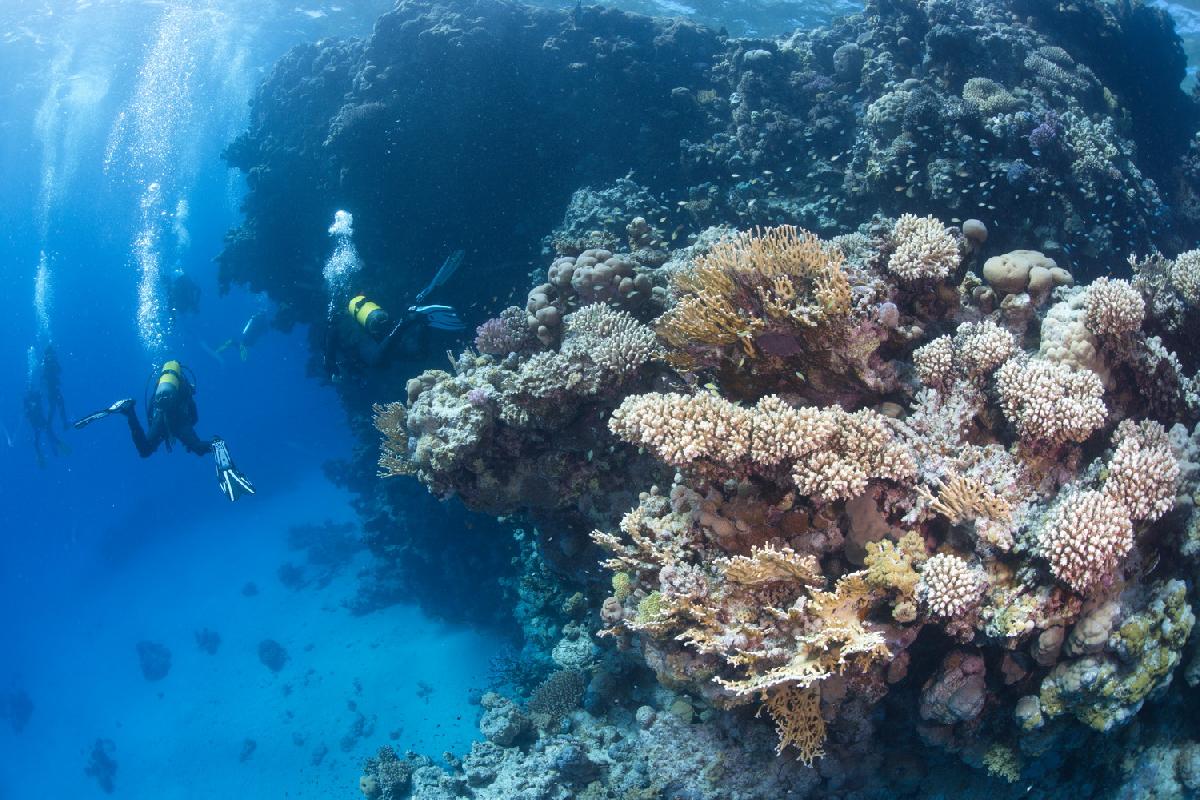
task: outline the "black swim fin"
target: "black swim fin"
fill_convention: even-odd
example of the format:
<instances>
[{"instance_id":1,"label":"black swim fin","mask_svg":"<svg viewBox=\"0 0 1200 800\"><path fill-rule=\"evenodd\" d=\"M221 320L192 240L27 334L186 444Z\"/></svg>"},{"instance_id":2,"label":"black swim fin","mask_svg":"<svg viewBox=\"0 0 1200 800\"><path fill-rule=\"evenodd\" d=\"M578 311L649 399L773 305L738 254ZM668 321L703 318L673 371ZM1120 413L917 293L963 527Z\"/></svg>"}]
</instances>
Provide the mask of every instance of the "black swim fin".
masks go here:
<instances>
[{"instance_id":1,"label":"black swim fin","mask_svg":"<svg viewBox=\"0 0 1200 800\"><path fill-rule=\"evenodd\" d=\"M76 429L81 429L95 421L108 416L114 413L124 413L127 409L132 408L134 401L132 398L126 398L116 402L107 408L93 413L75 421L72 426Z\"/></svg>"}]
</instances>

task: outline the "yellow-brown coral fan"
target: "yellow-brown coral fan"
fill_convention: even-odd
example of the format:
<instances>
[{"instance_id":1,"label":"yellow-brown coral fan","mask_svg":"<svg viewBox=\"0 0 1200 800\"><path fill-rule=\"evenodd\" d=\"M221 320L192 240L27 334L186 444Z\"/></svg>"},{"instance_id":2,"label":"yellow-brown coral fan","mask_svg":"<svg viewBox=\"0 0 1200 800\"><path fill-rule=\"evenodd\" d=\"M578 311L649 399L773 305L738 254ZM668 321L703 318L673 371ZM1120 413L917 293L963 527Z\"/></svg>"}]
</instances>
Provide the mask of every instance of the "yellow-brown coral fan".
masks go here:
<instances>
[{"instance_id":1,"label":"yellow-brown coral fan","mask_svg":"<svg viewBox=\"0 0 1200 800\"><path fill-rule=\"evenodd\" d=\"M954 525L966 520L981 517L997 521L1008 521L1011 516L1011 507L1007 500L996 495L986 488L981 481L973 478L956 475L941 486L935 498L925 487L918 487L918 491L929 503L929 508L945 517Z\"/></svg>"},{"instance_id":2,"label":"yellow-brown coral fan","mask_svg":"<svg viewBox=\"0 0 1200 800\"><path fill-rule=\"evenodd\" d=\"M824 755L825 724L820 712L820 693L818 687L787 686L765 694L763 708L768 712L775 724L778 737L777 754L781 754L789 746L797 748L798 759L811 768L813 760Z\"/></svg>"},{"instance_id":3,"label":"yellow-brown coral fan","mask_svg":"<svg viewBox=\"0 0 1200 800\"><path fill-rule=\"evenodd\" d=\"M393 402L383 405L377 404L373 406L375 427L383 436L378 464L380 477L392 477L413 474L414 469L407 456L408 444L408 437L406 429L406 420L407 412L404 402Z\"/></svg>"},{"instance_id":4,"label":"yellow-brown coral fan","mask_svg":"<svg viewBox=\"0 0 1200 800\"><path fill-rule=\"evenodd\" d=\"M777 651L766 652L746 650L733 655L729 660L749 672L747 677L739 680L717 678L717 682L739 695L750 695L788 685L808 687L825 678L848 671L863 672L874 662L888 657L890 653L882 632L865 620L873 598L863 572L848 574L839 579L834 592L811 592L807 608L816 621L815 629L795 636L785 663L770 668L782 655Z\"/></svg>"},{"instance_id":5,"label":"yellow-brown coral fan","mask_svg":"<svg viewBox=\"0 0 1200 800\"><path fill-rule=\"evenodd\" d=\"M741 355L753 358L759 354L756 338L768 330L804 332L849 314L851 294L840 251L822 242L817 236L791 225L741 233L714 246L707 254L698 258L692 270L678 274L673 287L678 299L676 305L659 319L658 334L671 347L670 362L679 368L690 369L717 364L732 344Z\"/></svg>"},{"instance_id":6,"label":"yellow-brown coral fan","mask_svg":"<svg viewBox=\"0 0 1200 800\"><path fill-rule=\"evenodd\" d=\"M911 214L904 214L897 221L892 232L895 248L887 263L888 270L902 280L911 282L921 280L939 280L949 276L959 263L959 251L958 242L939 220L931 216L922 218Z\"/></svg>"}]
</instances>

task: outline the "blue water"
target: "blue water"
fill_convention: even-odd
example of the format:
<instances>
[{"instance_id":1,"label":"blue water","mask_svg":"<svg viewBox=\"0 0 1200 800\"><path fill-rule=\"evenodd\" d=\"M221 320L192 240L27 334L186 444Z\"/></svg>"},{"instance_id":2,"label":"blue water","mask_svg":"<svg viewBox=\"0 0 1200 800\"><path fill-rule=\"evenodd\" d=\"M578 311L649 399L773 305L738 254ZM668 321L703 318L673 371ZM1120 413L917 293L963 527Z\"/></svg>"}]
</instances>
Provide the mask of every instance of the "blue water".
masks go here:
<instances>
[{"instance_id":1,"label":"blue water","mask_svg":"<svg viewBox=\"0 0 1200 800\"><path fill-rule=\"evenodd\" d=\"M23 732L0 724L0 798L97 797L98 786L82 769L98 737L114 742L119 796L145 798L354 797L361 759L384 742L430 754L465 750L478 735L469 692L486 684L489 660L506 644L498 632L443 624L404 604L359 617L344 608L367 556L360 552L325 585L287 589L276 574L281 563L301 557L287 543L288 528L325 521L358 523L347 494L326 481L321 466L352 453L343 412L332 390L309 376L308 330L269 331L242 362L234 351L211 353L266 302L240 287L222 295L213 262L227 230L237 225L243 186L219 153L245 124L247 101L274 61L293 44L332 35L364 35L388 2L111 2L5 3L0 13L0 290L0 610L0 692L23 689L34 702L32 717ZM71 451L37 464L22 407L31 347L52 342L61 356L68 414L76 417L129 395L141 400L153 362L176 356L197 376L200 436L222 435L259 494L231 505L217 490L211 461L177 450L140 460L119 417L62 436ZM856 8L835 0L749 3L640 0L624 7L724 25L734 34L774 34ZM181 270L201 289L199 313L172 315L163 282ZM140 673L136 644L159 641L173 653L169 675L152 683ZM1193 52L1200 40L1200 4L1169 3ZM281 642L291 659L278 674L261 665L256 648L264 638ZM215 656L198 649L193 632L208 627L223 639Z\"/></svg>"}]
</instances>

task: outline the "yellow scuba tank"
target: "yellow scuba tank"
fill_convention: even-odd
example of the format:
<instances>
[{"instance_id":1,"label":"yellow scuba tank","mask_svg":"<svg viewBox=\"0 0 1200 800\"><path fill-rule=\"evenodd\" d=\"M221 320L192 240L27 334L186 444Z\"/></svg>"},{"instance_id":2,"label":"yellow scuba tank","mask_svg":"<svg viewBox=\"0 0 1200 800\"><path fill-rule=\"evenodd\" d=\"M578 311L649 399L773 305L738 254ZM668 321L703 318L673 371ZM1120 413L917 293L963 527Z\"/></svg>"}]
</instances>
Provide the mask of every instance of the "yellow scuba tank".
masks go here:
<instances>
[{"instance_id":1,"label":"yellow scuba tank","mask_svg":"<svg viewBox=\"0 0 1200 800\"><path fill-rule=\"evenodd\" d=\"M156 385L155 394L157 396L180 391L185 385L182 366L178 360L168 360L163 366Z\"/></svg>"},{"instance_id":2,"label":"yellow scuba tank","mask_svg":"<svg viewBox=\"0 0 1200 800\"><path fill-rule=\"evenodd\" d=\"M372 333L372 329L376 321L387 321L388 313L376 303L367 299L365 295L358 295L351 299L348 305L348 311L354 318L368 333Z\"/></svg>"}]
</instances>

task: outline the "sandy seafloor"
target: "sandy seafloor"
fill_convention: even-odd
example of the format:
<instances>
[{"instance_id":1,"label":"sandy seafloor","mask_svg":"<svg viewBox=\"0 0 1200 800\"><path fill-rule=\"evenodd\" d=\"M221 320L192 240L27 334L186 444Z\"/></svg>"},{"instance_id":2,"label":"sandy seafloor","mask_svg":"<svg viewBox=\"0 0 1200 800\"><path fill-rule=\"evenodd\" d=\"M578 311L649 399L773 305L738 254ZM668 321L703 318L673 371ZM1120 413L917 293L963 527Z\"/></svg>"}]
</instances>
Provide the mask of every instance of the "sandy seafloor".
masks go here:
<instances>
[{"instance_id":1,"label":"sandy seafloor","mask_svg":"<svg viewBox=\"0 0 1200 800\"><path fill-rule=\"evenodd\" d=\"M354 590L353 564L326 587L289 590L275 576L280 563L304 556L288 549L285 540L289 525L352 519L347 496L316 475L285 493L263 496L242 505L236 526L199 517L164 538L144 537L134 555L115 567L82 575L74 595L91 597L88 605L46 603L33 617L31 608L18 609L18 627L5 641L10 671L22 674L37 707L22 736L0 727L0 796L15 798L68 798L102 796L97 784L82 771L91 745L79 736L88 729L115 742L118 767L115 796L165 800L207 798L322 798L358 796L355 780L361 760L398 730L394 746L433 754L464 750L477 733L468 690L484 685L489 659L500 643L481 634L432 622L415 608L398 607L356 618L340 604ZM147 682L140 670L135 646L142 638L163 643L173 652L170 672L162 681ZM257 644L268 637L286 646L291 661L276 675L258 660ZM357 719L350 702L377 726L346 753L339 743ZM206 626L223 637L218 653L211 656L197 648L193 632ZM247 737L258 744L246 762L238 761ZM41 618L54 629L29 639ZM417 695L421 681L434 688L426 700ZM313 753L323 745L329 752L314 766ZM249 598L242 593L248 581L260 591Z\"/></svg>"}]
</instances>

